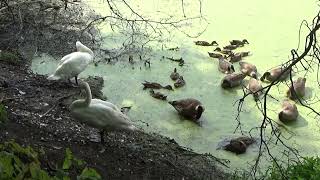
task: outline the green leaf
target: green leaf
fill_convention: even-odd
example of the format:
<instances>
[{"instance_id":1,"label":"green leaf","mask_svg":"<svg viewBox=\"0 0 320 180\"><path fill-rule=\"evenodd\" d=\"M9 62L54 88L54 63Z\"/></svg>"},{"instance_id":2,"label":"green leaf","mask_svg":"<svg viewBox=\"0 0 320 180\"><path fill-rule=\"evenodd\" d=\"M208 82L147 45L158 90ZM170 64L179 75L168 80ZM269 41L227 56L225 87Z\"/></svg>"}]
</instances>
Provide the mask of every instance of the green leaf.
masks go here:
<instances>
[{"instance_id":1,"label":"green leaf","mask_svg":"<svg viewBox=\"0 0 320 180\"><path fill-rule=\"evenodd\" d=\"M65 170L71 169L70 168L72 164L72 160L73 158L71 150L68 148L66 148L65 158L63 163L63 167L61 167Z\"/></svg>"},{"instance_id":2,"label":"green leaf","mask_svg":"<svg viewBox=\"0 0 320 180\"><path fill-rule=\"evenodd\" d=\"M84 168L80 176L77 177L77 180L100 180L102 179L99 173L95 172L97 171L91 168L87 168L86 166L85 170Z\"/></svg>"}]
</instances>

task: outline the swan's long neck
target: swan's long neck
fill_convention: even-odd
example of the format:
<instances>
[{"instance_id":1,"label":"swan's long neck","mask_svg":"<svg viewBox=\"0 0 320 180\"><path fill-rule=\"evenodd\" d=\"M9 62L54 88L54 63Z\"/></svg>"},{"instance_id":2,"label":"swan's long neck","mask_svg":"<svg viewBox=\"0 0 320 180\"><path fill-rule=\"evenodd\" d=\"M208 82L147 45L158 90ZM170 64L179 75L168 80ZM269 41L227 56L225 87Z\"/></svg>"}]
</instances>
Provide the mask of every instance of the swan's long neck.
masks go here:
<instances>
[{"instance_id":1,"label":"swan's long neck","mask_svg":"<svg viewBox=\"0 0 320 180\"><path fill-rule=\"evenodd\" d=\"M91 103L92 97L91 90L89 84L86 82L84 82L84 86L86 93L86 97L83 104L87 106Z\"/></svg>"},{"instance_id":2,"label":"swan's long neck","mask_svg":"<svg viewBox=\"0 0 320 180\"><path fill-rule=\"evenodd\" d=\"M77 51L80 52L84 52L89 53L93 58L94 54L93 51L84 45L80 42L78 41L76 44Z\"/></svg>"}]
</instances>

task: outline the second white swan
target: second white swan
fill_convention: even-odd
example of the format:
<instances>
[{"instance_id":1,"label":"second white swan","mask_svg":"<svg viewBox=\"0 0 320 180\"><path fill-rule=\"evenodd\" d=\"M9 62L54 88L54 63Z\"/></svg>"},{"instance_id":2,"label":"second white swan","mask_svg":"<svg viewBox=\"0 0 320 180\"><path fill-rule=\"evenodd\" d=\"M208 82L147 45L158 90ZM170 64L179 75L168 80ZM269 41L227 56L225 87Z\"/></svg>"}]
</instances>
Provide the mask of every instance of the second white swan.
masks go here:
<instances>
[{"instance_id":1,"label":"second white swan","mask_svg":"<svg viewBox=\"0 0 320 180\"><path fill-rule=\"evenodd\" d=\"M67 55L63 57L60 61L56 70L53 74L48 77L48 80L53 80L66 79L70 80L70 78L74 77L76 82L76 84L78 84L77 77L92 61L93 63L93 58L94 56L93 51L84 45L79 41L77 41L76 44L77 52L74 52Z\"/></svg>"}]
</instances>

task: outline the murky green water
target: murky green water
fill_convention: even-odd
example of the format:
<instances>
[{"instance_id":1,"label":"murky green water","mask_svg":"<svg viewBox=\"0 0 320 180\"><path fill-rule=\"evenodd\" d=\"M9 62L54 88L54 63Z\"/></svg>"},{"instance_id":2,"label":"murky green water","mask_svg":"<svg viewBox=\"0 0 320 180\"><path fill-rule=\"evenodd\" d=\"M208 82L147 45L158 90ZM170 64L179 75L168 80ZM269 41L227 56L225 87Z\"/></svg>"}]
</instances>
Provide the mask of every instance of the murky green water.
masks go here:
<instances>
[{"instance_id":1,"label":"murky green water","mask_svg":"<svg viewBox=\"0 0 320 180\"><path fill-rule=\"evenodd\" d=\"M154 51L150 53L152 65L150 69L138 64L132 66L127 63L118 63L114 65L101 64L97 67L92 65L81 74L82 77L93 75L103 76L105 83L104 92L110 101L120 106L133 106L128 116L147 131L157 132L173 138L182 145L193 149L199 152L209 152L218 157L230 159L232 167L242 167L253 160L257 154L257 146L250 147L246 154L237 156L228 152L216 150L218 142L226 137L235 136L233 132L236 126L235 116L237 106L233 106L234 102L242 96L242 89L228 91L221 89L220 84L221 79L224 75L217 70L217 61L208 57L207 52L213 49L209 47L198 47L193 44L194 39L187 38L181 33L176 33L171 43L172 47L178 45L181 50L177 52L170 52L154 47ZM240 51L250 50L253 55L247 58L246 61L255 63L260 73L286 60L292 48L296 48L298 41L298 31L300 23L303 19L311 19L317 12L317 2L297 0L286 2L281 2L274 0L264 2L251 0L235 1L231 0L219 1L208 0L203 2L202 11L210 23L206 32L197 39L217 40L221 44L227 44L229 40L246 38L251 43ZM189 121L181 119L173 108L165 102L152 98L147 91L142 90L141 82L145 80L158 82L162 84L173 84L169 76L175 66L179 73L183 75L187 83L186 86L173 92L161 91L168 95L168 100L190 97L198 98L204 105L206 109L201 119L203 125L199 126ZM319 126L310 111L298 106L300 116L297 122L287 127L297 135L289 140L296 147L305 155L316 155L320 146ZM249 97L246 101L241 119L244 125L244 130L248 131L252 127L258 126L261 121L261 116L255 105L253 98ZM182 13L176 9L175 2L159 0L152 3L148 1L135 1L145 6L134 6L146 14L151 12L158 7L172 13L177 11L182 18ZM42 74L49 74L55 70L57 62L46 56L34 59L32 69L36 72ZM311 99L320 91L316 89L316 76L307 76L307 84L308 88L307 98ZM270 99L269 113L275 120L280 107L280 103ZM273 90L271 95L280 99L284 98L287 87L283 85ZM164 56L182 58L186 60L186 66L180 67L174 62L160 58ZM102 1L89 2L99 12L103 11ZM106 40L105 45L110 48L117 43ZM186 3L187 6L197 8L197 0L195 5ZM272 152L279 152L279 147L274 147ZM139 121L147 122L148 126ZM318 102L314 107L320 107ZM134 59L138 62L138 55ZM193 27L192 32L198 27ZM106 29L103 33L109 33ZM180 0L177 6L180 7Z\"/></svg>"}]
</instances>

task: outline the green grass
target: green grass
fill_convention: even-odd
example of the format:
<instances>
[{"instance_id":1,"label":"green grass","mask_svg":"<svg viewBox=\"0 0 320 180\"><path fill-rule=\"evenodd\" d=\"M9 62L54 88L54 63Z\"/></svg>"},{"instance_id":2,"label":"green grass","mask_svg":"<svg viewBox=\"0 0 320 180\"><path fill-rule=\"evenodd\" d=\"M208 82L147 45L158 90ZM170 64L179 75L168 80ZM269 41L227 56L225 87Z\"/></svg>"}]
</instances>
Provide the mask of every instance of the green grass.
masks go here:
<instances>
[{"instance_id":1,"label":"green grass","mask_svg":"<svg viewBox=\"0 0 320 180\"><path fill-rule=\"evenodd\" d=\"M267 178L270 180L280 180L284 179L297 180L319 180L320 178L320 158L318 157L305 157L302 162L291 164L287 167L280 167L280 168L275 165L272 166L270 176Z\"/></svg>"},{"instance_id":2,"label":"green grass","mask_svg":"<svg viewBox=\"0 0 320 180\"><path fill-rule=\"evenodd\" d=\"M80 170L81 174L77 175L77 180L102 180L101 176L92 168L85 167L85 162L74 157L70 149L66 148L66 154L65 159L63 163L63 167L56 170L54 174L50 174L44 169L42 169L41 163L39 160L38 152L34 151L31 147L23 147L12 141L11 141L0 144L0 179L7 180L20 180L24 179L29 180L70 180L69 173L73 168L81 168Z\"/></svg>"}]
</instances>

